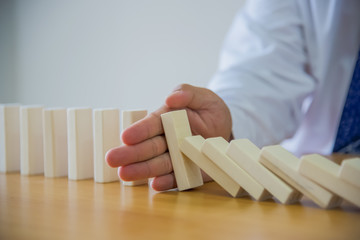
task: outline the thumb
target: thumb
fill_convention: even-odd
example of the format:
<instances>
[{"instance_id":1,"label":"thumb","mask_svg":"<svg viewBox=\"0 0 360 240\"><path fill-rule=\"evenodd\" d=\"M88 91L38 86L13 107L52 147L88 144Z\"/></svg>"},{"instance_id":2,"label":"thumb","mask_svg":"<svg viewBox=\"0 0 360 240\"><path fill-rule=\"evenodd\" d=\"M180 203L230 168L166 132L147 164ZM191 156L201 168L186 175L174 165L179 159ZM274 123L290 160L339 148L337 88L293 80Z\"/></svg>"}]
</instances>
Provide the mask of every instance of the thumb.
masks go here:
<instances>
[{"instance_id":1,"label":"thumb","mask_svg":"<svg viewBox=\"0 0 360 240\"><path fill-rule=\"evenodd\" d=\"M209 104L213 98L212 99L213 92L205 88L196 87L188 84L182 84L174 90L172 94L169 95L165 101L165 103L169 108L173 109L188 108L196 110L196 109L200 109L205 108L205 106Z\"/></svg>"}]
</instances>

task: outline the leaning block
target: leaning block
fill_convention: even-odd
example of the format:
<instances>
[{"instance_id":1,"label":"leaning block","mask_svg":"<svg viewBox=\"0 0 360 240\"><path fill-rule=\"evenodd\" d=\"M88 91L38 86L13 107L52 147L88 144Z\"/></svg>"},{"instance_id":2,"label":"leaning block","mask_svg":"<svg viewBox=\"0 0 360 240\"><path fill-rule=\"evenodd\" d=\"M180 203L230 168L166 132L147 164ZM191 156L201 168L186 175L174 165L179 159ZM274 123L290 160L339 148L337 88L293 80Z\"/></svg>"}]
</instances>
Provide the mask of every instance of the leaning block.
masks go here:
<instances>
[{"instance_id":1,"label":"leaning block","mask_svg":"<svg viewBox=\"0 0 360 240\"><path fill-rule=\"evenodd\" d=\"M58 177L67 176L68 172L68 161L67 130L67 113L66 109L44 109L43 113L43 117L44 129L43 127L44 140L43 144L44 148L44 173L45 177Z\"/></svg>"},{"instance_id":2,"label":"leaning block","mask_svg":"<svg viewBox=\"0 0 360 240\"><path fill-rule=\"evenodd\" d=\"M68 178L72 180L79 180L93 178L94 173L93 158L93 144L92 121L92 109L88 108L72 108L67 111L68 139Z\"/></svg>"},{"instance_id":3,"label":"leaning block","mask_svg":"<svg viewBox=\"0 0 360 240\"><path fill-rule=\"evenodd\" d=\"M330 192L321 187L302 175L298 172L298 168L300 163L300 159L299 159L285 149L279 145L278 145L264 147L261 151L260 156L260 162L273 172L295 188L313 201L318 205L323 208L330 208L338 206L341 202L341 199Z\"/></svg>"},{"instance_id":4,"label":"leaning block","mask_svg":"<svg viewBox=\"0 0 360 240\"><path fill-rule=\"evenodd\" d=\"M182 152L205 172L216 182L228 192L231 196L236 197L240 197L246 193L241 187L241 186L237 183L231 178L221 169L216 165L207 157L201 152L201 148L205 140L202 136L192 136L184 138L180 146Z\"/></svg>"},{"instance_id":5,"label":"leaning block","mask_svg":"<svg viewBox=\"0 0 360 240\"><path fill-rule=\"evenodd\" d=\"M337 177L340 169L339 165L333 162L328 159L317 154L312 154L310 155L306 155L301 158L301 162L299 168L299 172L303 175L307 177L317 183L343 198L359 207L360 207L360 189L349 183Z\"/></svg>"},{"instance_id":6,"label":"leaning block","mask_svg":"<svg viewBox=\"0 0 360 240\"><path fill-rule=\"evenodd\" d=\"M127 111L122 111L122 131L129 127L136 122L146 117L147 113L147 110L125 110ZM143 180L131 181L122 181L124 185L129 186L134 186L146 184L148 183L148 179L141 179Z\"/></svg>"},{"instance_id":7,"label":"leaning block","mask_svg":"<svg viewBox=\"0 0 360 240\"><path fill-rule=\"evenodd\" d=\"M21 107L20 116L20 156L21 162L20 167L20 171L22 175L30 175L41 174L44 172L43 149L43 107L37 106L27 106Z\"/></svg>"},{"instance_id":8,"label":"leaning block","mask_svg":"<svg viewBox=\"0 0 360 240\"><path fill-rule=\"evenodd\" d=\"M247 173L230 158L226 154L226 150L229 144L224 138L220 137L210 138L206 139L201 149L203 153L229 176L242 187L256 200L263 200L267 199L272 196L265 190L266 189Z\"/></svg>"},{"instance_id":9,"label":"leaning block","mask_svg":"<svg viewBox=\"0 0 360 240\"><path fill-rule=\"evenodd\" d=\"M111 168L106 164L105 159L106 152L110 149L114 147L120 146L120 134L119 109L95 109L94 112L94 176L95 182L103 183L108 182L119 181L119 178L117 174L117 168Z\"/></svg>"},{"instance_id":10,"label":"leaning block","mask_svg":"<svg viewBox=\"0 0 360 240\"><path fill-rule=\"evenodd\" d=\"M184 138L192 135L187 114L185 110L179 110L162 114L161 117L164 130L169 151L171 160L173 167L176 180L179 191L194 188L203 185L203 182L201 173L200 168L181 152L179 147Z\"/></svg>"},{"instance_id":11,"label":"leaning block","mask_svg":"<svg viewBox=\"0 0 360 240\"><path fill-rule=\"evenodd\" d=\"M240 139L231 141L229 146L226 152L229 157L244 170L263 186L268 191L277 199L284 204L288 204L298 202L302 196L302 194L287 184L285 182L275 175L261 164L258 161L260 153L260 149L250 141L247 139Z\"/></svg>"},{"instance_id":12,"label":"leaning block","mask_svg":"<svg viewBox=\"0 0 360 240\"><path fill-rule=\"evenodd\" d=\"M340 178L357 187L360 188L360 158L351 158L353 159L348 159L343 161L341 164L341 166L339 172L339 178Z\"/></svg>"},{"instance_id":13,"label":"leaning block","mask_svg":"<svg viewBox=\"0 0 360 240\"><path fill-rule=\"evenodd\" d=\"M0 106L0 172L11 172L20 170L20 106L13 104L5 104Z\"/></svg>"}]
</instances>

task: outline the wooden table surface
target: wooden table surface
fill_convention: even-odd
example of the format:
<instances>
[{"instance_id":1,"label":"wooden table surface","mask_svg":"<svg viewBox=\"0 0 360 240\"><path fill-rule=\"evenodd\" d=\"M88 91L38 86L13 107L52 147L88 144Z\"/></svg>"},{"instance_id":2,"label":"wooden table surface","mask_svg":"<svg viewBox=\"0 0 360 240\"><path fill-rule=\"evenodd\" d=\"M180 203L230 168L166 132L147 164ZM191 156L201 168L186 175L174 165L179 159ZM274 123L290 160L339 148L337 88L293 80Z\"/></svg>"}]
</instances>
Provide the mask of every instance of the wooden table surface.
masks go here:
<instances>
[{"instance_id":1,"label":"wooden table surface","mask_svg":"<svg viewBox=\"0 0 360 240\"><path fill-rule=\"evenodd\" d=\"M70 181L66 178L46 178L42 176L21 176L20 173L0 174L0 240L15 239L360 239L360 209L345 202L339 209L325 210L319 208L309 200L303 199L299 204L291 205L282 205L272 200L261 202L254 201L247 197L236 199L232 198L221 188L213 182L191 191L179 192L175 191L157 192L145 186L129 187L116 182L104 184L96 183L92 180Z\"/></svg>"}]
</instances>

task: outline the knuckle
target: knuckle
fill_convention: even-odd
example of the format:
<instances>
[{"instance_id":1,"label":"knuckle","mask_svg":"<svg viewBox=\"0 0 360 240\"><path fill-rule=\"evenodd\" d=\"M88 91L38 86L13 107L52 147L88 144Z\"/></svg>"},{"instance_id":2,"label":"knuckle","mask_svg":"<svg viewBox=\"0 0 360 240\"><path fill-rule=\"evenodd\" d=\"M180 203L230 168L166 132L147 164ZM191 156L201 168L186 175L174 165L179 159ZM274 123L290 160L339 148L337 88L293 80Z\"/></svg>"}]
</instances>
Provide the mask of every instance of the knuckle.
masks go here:
<instances>
[{"instance_id":1,"label":"knuckle","mask_svg":"<svg viewBox=\"0 0 360 240\"><path fill-rule=\"evenodd\" d=\"M166 153L162 155L163 162L162 160L163 167L167 173L169 173L173 171L173 167L171 161L171 159L169 153Z\"/></svg>"},{"instance_id":2,"label":"knuckle","mask_svg":"<svg viewBox=\"0 0 360 240\"><path fill-rule=\"evenodd\" d=\"M149 161L145 161L144 165L145 163L146 173L146 175L145 173L146 178L152 177L152 169L150 165Z\"/></svg>"},{"instance_id":3,"label":"knuckle","mask_svg":"<svg viewBox=\"0 0 360 240\"><path fill-rule=\"evenodd\" d=\"M189 88L190 86L191 85L187 84L184 83L179 85L173 90L176 91L185 90Z\"/></svg>"},{"instance_id":4,"label":"knuckle","mask_svg":"<svg viewBox=\"0 0 360 240\"><path fill-rule=\"evenodd\" d=\"M152 137L154 132L159 133L163 132L163 129L161 121L161 116L160 118L161 112L158 112L157 111L149 113L148 118L152 119L153 123L152 122L152 127L150 127L146 128L147 134L147 139L151 138Z\"/></svg>"},{"instance_id":5,"label":"knuckle","mask_svg":"<svg viewBox=\"0 0 360 240\"><path fill-rule=\"evenodd\" d=\"M160 151L159 152L159 147L157 139L153 138L150 139L151 147L151 148L153 156L158 155Z\"/></svg>"}]
</instances>

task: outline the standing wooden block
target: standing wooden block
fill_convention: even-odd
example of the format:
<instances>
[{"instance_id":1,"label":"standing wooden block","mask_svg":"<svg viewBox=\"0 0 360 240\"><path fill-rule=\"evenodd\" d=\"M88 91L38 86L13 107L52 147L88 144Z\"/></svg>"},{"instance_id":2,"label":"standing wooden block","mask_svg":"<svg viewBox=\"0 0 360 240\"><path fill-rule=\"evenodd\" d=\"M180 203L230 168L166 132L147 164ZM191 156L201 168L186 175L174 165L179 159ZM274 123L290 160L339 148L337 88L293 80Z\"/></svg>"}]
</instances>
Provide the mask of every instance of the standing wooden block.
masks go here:
<instances>
[{"instance_id":1,"label":"standing wooden block","mask_svg":"<svg viewBox=\"0 0 360 240\"><path fill-rule=\"evenodd\" d=\"M302 194L287 184L262 165L258 161L260 154L260 149L247 139L240 139L231 141L229 146L226 152L228 156L244 170L263 186L276 198L283 204L288 204L298 202L302 196Z\"/></svg>"},{"instance_id":2,"label":"standing wooden block","mask_svg":"<svg viewBox=\"0 0 360 240\"><path fill-rule=\"evenodd\" d=\"M28 175L41 174L44 172L43 141L43 107L37 106L27 106L25 107L21 107L20 116L20 145L21 159L20 170L22 175Z\"/></svg>"},{"instance_id":3,"label":"standing wooden block","mask_svg":"<svg viewBox=\"0 0 360 240\"><path fill-rule=\"evenodd\" d=\"M220 137L210 138L206 139L201 149L203 153L229 176L242 187L256 200L263 200L267 199L272 196L266 191L264 187L260 184L251 176L247 173L240 167L230 158L226 154L226 149L228 148L229 144L224 138Z\"/></svg>"},{"instance_id":4,"label":"standing wooden block","mask_svg":"<svg viewBox=\"0 0 360 240\"><path fill-rule=\"evenodd\" d=\"M298 168L300 163L300 159L299 159L285 149L279 145L278 145L264 147L261 151L260 158L260 162L273 172L317 204L318 205L323 208L332 208L337 206L341 203L341 199L308 179L302 175L298 173Z\"/></svg>"},{"instance_id":5,"label":"standing wooden block","mask_svg":"<svg viewBox=\"0 0 360 240\"><path fill-rule=\"evenodd\" d=\"M340 170L340 166L326 158L321 156L317 154L312 154L310 155L306 155L301 158L301 162L298 171L303 175L340 196L359 207L360 207L360 189L349 183L337 177Z\"/></svg>"},{"instance_id":6,"label":"standing wooden block","mask_svg":"<svg viewBox=\"0 0 360 240\"><path fill-rule=\"evenodd\" d=\"M122 131L129 127L136 122L146 117L147 113L147 110L129 110L125 111L122 111ZM142 180L132 181L123 181L123 184L127 186L136 186L141 185L148 184L148 179L140 179Z\"/></svg>"},{"instance_id":7,"label":"standing wooden block","mask_svg":"<svg viewBox=\"0 0 360 240\"><path fill-rule=\"evenodd\" d=\"M11 104L0 105L0 172L11 172L20 170L20 106Z\"/></svg>"},{"instance_id":8,"label":"standing wooden block","mask_svg":"<svg viewBox=\"0 0 360 240\"><path fill-rule=\"evenodd\" d=\"M216 165L207 157L201 152L201 148L205 140L202 136L191 136L185 138L180 145L180 148L182 152L205 172L216 182L228 192L231 196L235 197L239 197L245 194L247 195L245 191L241 188L242 187L231 178L221 169Z\"/></svg>"},{"instance_id":9,"label":"standing wooden block","mask_svg":"<svg viewBox=\"0 0 360 240\"><path fill-rule=\"evenodd\" d=\"M359 188L360 188L360 158L351 158L353 159L348 159L343 161L341 164L340 170L339 173L339 177L345 181L349 182L350 183Z\"/></svg>"},{"instance_id":10,"label":"standing wooden block","mask_svg":"<svg viewBox=\"0 0 360 240\"><path fill-rule=\"evenodd\" d=\"M120 132L119 109L95 109L94 112L94 178L96 182L104 183L107 182L119 181L119 178L117 174L117 168L112 168L108 166L105 161L105 156L107 151L112 148L120 146Z\"/></svg>"},{"instance_id":11,"label":"standing wooden block","mask_svg":"<svg viewBox=\"0 0 360 240\"><path fill-rule=\"evenodd\" d=\"M43 116L44 127L43 131L44 135L44 173L45 177L58 177L67 176L68 172L68 160L67 125L67 113L66 109L44 109Z\"/></svg>"},{"instance_id":12,"label":"standing wooden block","mask_svg":"<svg viewBox=\"0 0 360 240\"><path fill-rule=\"evenodd\" d=\"M192 135L190 126L186 111L184 110L179 110L162 114L161 117L164 130L169 151L172 164L177 184L179 191L181 191L197 187L203 185L203 181L200 169L199 167L180 151L180 145L184 138Z\"/></svg>"},{"instance_id":13,"label":"standing wooden block","mask_svg":"<svg viewBox=\"0 0 360 240\"><path fill-rule=\"evenodd\" d=\"M88 108L72 108L67 111L68 139L68 178L74 180L79 180L93 178L94 174L93 145L92 118L92 109Z\"/></svg>"}]
</instances>

